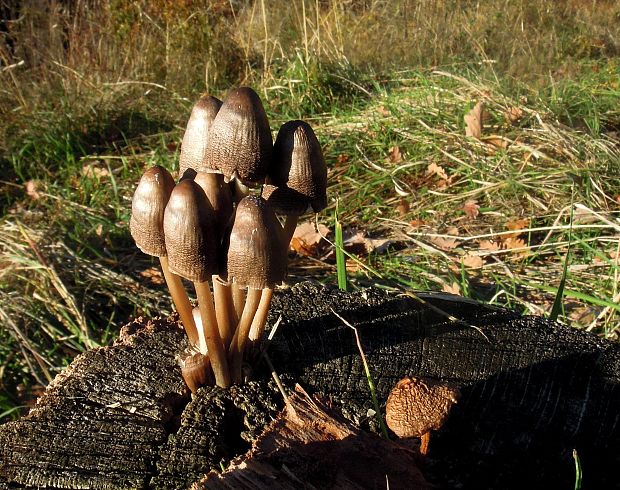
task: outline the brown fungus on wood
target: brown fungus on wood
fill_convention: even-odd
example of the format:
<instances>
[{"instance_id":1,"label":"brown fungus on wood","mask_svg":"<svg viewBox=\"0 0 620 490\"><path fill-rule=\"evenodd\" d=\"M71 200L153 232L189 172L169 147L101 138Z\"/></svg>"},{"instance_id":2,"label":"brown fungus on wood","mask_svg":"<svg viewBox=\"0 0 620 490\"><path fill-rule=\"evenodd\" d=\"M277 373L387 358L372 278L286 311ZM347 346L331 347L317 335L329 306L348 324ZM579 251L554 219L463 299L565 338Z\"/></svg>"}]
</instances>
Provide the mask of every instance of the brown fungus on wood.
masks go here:
<instances>
[{"instance_id":1,"label":"brown fungus on wood","mask_svg":"<svg viewBox=\"0 0 620 490\"><path fill-rule=\"evenodd\" d=\"M318 213L327 206L326 190L327 186L327 169L320 144L310 125L303 121L295 120L287 122L280 127L274 146L274 159L268 177L268 183L274 185L278 189L266 189L264 196L275 209L286 216L285 227L285 237L290 241L296 226L298 216L310 209Z\"/></svg>"},{"instance_id":2,"label":"brown fungus on wood","mask_svg":"<svg viewBox=\"0 0 620 490\"><path fill-rule=\"evenodd\" d=\"M268 171L272 156L273 144L269 123L260 98L255 91L247 87L241 87L229 93L213 122L210 130L208 143L205 156L211 165L218 167L224 175L227 181L237 177L245 186L263 182Z\"/></svg>"},{"instance_id":3,"label":"brown fungus on wood","mask_svg":"<svg viewBox=\"0 0 620 490\"><path fill-rule=\"evenodd\" d=\"M164 212L172 191L175 185L172 177L166 169L160 166L155 166L148 169L142 176L132 199L132 213L130 221L130 232L138 247L145 253L159 258L164 276L174 304L191 343L196 344L198 340L198 333L191 312L192 308L185 290L178 275L170 271L165 243L165 236L163 226Z\"/></svg>"},{"instance_id":4,"label":"brown fungus on wood","mask_svg":"<svg viewBox=\"0 0 620 490\"><path fill-rule=\"evenodd\" d=\"M214 120L223 102L211 95L203 95L196 103L193 108L183 137L179 162L179 175L183 176L187 169L191 169L204 172L211 171L219 172L219 169L213 165L205 156L210 130Z\"/></svg>"},{"instance_id":5,"label":"brown fungus on wood","mask_svg":"<svg viewBox=\"0 0 620 490\"><path fill-rule=\"evenodd\" d=\"M217 385L221 387L228 387L231 382L224 348L218 327L214 305L208 280L216 272L218 252L213 210L204 192L199 185L192 180L183 180L173 190L164 215L164 232L169 259L170 269L179 275L193 282L196 290L203 328L198 330L200 353L209 354Z\"/></svg>"},{"instance_id":6,"label":"brown fungus on wood","mask_svg":"<svg viewBox=\"0 0 620 490\"><path fill-rule=\"evenodd\" d=\"M255 196L248 196L241 200L237 208L229 242L227 257L227 268L228 280L238 287L247 289L247 296L239 322L229 350L229 356L234 380L240 381L242 360L247 339L258 341L263 333L274 288L285 279L287 267L287 256L286 249L282 236L282 229L274 212L263 198Z\"/></svg>"},{"instance_id":7,"label":"brown fungus on wood","mask_svg":"<svg viewBox=\"0 0 620 490\"><path fill-rule=\"evenodd\" d=\"M426 454L431 430L438 430L446 421L453 405L457 403L460 396L459 389L448 383L413 377L406 377L399 381L388 397L386 408L386 421L389 428L400 438L409 438L418 437L422 438L420 450L421 454Z\"/></svg>"}]
</instances>

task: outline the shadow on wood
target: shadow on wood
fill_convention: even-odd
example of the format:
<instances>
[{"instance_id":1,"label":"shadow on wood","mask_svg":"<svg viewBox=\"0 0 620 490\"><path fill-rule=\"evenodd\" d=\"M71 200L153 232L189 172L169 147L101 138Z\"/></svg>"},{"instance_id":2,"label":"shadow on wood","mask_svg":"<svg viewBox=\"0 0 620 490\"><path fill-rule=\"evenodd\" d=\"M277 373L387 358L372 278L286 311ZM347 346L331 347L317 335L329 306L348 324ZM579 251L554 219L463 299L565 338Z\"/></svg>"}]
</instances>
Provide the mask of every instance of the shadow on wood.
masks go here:
<instances>
[{"instance_id":1,"label":"shadow on wood","mask_svg":"<svg viewBox=\"0 0 620 490\"><path fill-rule=\"evenodd\" d=\"M431 436L426 472L427 480L441 488L471 488L572 487L574 480L573 448L577 450L583 464L584 488L616 488L619 484L614 471L620 461L620 351L618 345L537 317L527 317L443 295L422 295L433 308L409 297L395 296L374 289L346 294L304 282L274 298L269 326L282 314L282 322L269 347L269 355L277 371L290 385L298 381L306 390L318 392L331 399L348 418L363 428L377 429L366 411L371 407L369 389L352 331L332 313L332 309L357 326L381 403L385 403L390 390L405 374L454 382L461 388L462 396L445 425ZM268 382L269 374L260 362L255 373L256 382L244 387L201 389L192 401L182 381L176 357L187 345L178 323L163 320L130 324L113 346L86 352L52 383L27 417L0 427L0 488L185 488L247 449L282 406L282 399ZM436 312L438 307L463 321L457 323Z\"/></svg>"}]
</instances>

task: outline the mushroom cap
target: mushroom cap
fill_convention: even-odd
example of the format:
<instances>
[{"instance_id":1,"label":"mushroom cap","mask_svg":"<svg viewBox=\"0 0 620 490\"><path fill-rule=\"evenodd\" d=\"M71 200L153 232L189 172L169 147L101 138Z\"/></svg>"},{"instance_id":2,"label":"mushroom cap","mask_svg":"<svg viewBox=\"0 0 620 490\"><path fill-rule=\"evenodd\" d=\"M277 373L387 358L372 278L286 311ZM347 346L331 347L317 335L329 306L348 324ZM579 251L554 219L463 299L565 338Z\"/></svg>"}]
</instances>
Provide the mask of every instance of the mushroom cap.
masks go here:
<instances>
[{"instance_id":1,"label":"mushroom cap","mask_svg":"<svg viewBox=\"0 0 620 490\"><path fill-rule=\"evenodd\" d=\"M166 256L166 250L163 226L164 211L175 184L171 174L164 168L160 166L154 166L145 171L140 180L132 199L132 212L130 220L130 232L140 250L149 255L159 257Z\"/></svg>"},{"instance_id":2,"label":"mushroom cap","mask_svg":"<svg viewBox=\"0 0 620 490\"><path fill-rule=\"evenodd\" d=\"M210 164L209 160L205 159L205 152L209 138L209 133L213 122L222 104L221 100L209 95L203 95L196 103L193 108L183 137L179 162L179 175L183 175L188 168L194 169L196 171L218 171L220 170Z\"/></svg>"},{"instance_id":3,"label":"mushroom cap","mask_svg":"<svg viewBox=\"0 0 620 490\"><path fill-rule=\"evenodd\" d=\"M273 143L269 123L259 96L251 88L241 87L231 92L226 98L211 127L205 156L212 166L219 168L224 175L227 181L236 176L245 184L262 183L268 171L272 159Z\"/></svg>"},{"instance_id":4,"label":"mushroom cap","mask_svg":"<svg viewBox=\"0 0 620 490\"><path fill-rule=\"evenodd\" d=\"M192 180L183 180L174 187L164 214L164 227L165 241L170 271L187 279L194 282L203 282L209 279L217 267L217 235L213 210L200 186Z\"/></svg>"},{"instance_id":5,"label":"mushroom cap","mask_svg":"<svg viewBox=\"0 0 620 490\"><path fill-rule=\"evenodd\" d=\"M179 362L182 376L186 384L190 389L192 393L196 393L198 388L207 384L210 364L208 357L200 353L185 352Z\"/></svg>"},{"instance_id":6,"label":"mushroom cap","mask_svg":"<svg viewBox=\"0 0 620 490\"><path fill-rule=\"evenodd\" d=\"M406 377L398 382L390 394L386 406L386 422L390 429L400 438L419 437L431 430L436 430L440 428L447 418L451 408L457 402L460 395L458 389L452 385L431 380L411 377Z\"/></svg>"},{"instance_id":7,"label":"mushroom cap","mask_svg":"<svg viewBox=\"0 0 620 490\"><path fill-rule=\"evenodd\" d=\"M277 187L269 184L264 184L262 192L262 196L275 211L285 215L299 216L307 212L311 207L305 196L294 190L286 186Z\"/></svg>"},{"instance_id":8,"label":"mushroom cap","mask_svg":"<svg viewBox=\"0 0 620 490\"><path fill-rule=\"evenodd\" d=\"M229 185L224 182L224 177L222 174L214 173L198 172L193 180L201 187L205 194L214 211L215 223L219 243L233 215L233 206L232 193Z\"/></svg>"},{"instance_id":9,"label":"mushroom cap","mask_svg":"<svg viewBox=\"0 0 620 490\"><path fill-rule=\"evenodd\" d=\"M227 268L228 280L236 283L242 287L248 287L256 289L272 288L283 281L286 275L287 263L287 250L282 235L282 228L276 217L275 213L263 198L251 195L242 199L237 207L234 221L230 235L227 256Z\"/></svg>"},{"instance_id":10,"label":"mushroom cap","mask_svg":"<svg viewBox=\"0 0 620 490\"><path fill-rule=\"evenodd\" d=\"M327 169L320 144L310 125L303 121L296 120L287 122L280 127L274 146L274 155L273 164L269 174L270 183L279 187L286 186L306 198L307 202L317 213L327 206L326 188L327 184Z\"/></svg>"}]
</instances>

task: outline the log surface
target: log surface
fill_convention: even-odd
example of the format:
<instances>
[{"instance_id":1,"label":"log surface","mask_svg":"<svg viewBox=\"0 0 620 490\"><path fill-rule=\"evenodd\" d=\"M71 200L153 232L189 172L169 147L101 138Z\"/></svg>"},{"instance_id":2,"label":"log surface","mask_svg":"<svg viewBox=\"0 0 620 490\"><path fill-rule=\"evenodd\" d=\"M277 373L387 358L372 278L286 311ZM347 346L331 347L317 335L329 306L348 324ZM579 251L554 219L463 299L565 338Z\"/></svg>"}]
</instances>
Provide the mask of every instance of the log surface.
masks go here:
<instances>
[{"instance_id":1,"label":"log surface","mask_svg":"<svg viewBox=\"0 0 620 490\"><path fill-rule=\"evenodd\" d=\"M573 450L577 450L583 466L584 488L619 488L620 484L614 470L620 462L620 349L618 345L537 317L529 317L441 295L423 295L427 305L407 296L395 296L374 289L346 294L305 282L275 297L268 325L283 317L267 350L274 367L289 386L298 381L305 389L326 395L359 427L374 429L374 419L366 417L371 404L368 385L352 329L342 323L334 311L356 327L382 404L391 389L404 375L423 376L452 382L461 387L462 396L443 428L432 434L425 470L427 479L441 488L516 488L525 487L572 488L574 473ZM261 362L255 369L255 383L229 390L205 388L192 400L181 378L176 356L187 346L183 331L173 318L149 321L139 320L124 328L114 345L85 352L57 377L27 416L0 427L0 488L185 488L245 451L284 405ZM436 312L438 307L463 321L455 322Z\"/></svg>"}]
</instances>

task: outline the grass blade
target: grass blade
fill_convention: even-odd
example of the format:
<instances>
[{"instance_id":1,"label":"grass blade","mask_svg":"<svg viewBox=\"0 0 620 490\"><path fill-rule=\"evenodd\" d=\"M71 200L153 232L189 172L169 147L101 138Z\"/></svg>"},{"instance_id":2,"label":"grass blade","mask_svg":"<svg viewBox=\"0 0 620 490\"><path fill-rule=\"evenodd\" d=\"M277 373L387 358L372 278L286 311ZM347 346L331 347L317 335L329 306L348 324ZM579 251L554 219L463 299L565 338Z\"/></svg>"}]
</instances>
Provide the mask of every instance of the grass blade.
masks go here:
<instances>
[{"instance_id":1,"label":"grass blade","mask_svg":"<svg viewBox=\"0 0 620 490\"><path fill-rule=\"evenodd\" d=\"M576 449L573 449L573 457L575 464L575 484L574 488L575 490L579 490L581 489L582 481L582 469L579 456Z\"/></svg>"},{"instance_id":2,"label":"grass blade","mask_svg":"<svg viewBox=\"0 0 620 490\"><path fill-rule=\"evenodd\" d=\"M573 217L573 200L571 195L570 219L568 235L568 244L563 266L562 275L549 317L549 320L556 321L563 310L563 303L564 291L566 280L571 249Z\"/></svg>"},{"instance_id":3,"label":"grass blade","mask_svg":"<svg viewBox=\"0 0 620 490\"><path fill-rule=\"evenodd\" d=\"M344 248L342 226L338 218L338 211L337 208L334 214L335 220L335 240L336 256L337 276L338 286L340 290L347 291L346 265L346 260L344 254Z\"/></svg>"}]
</instances>

